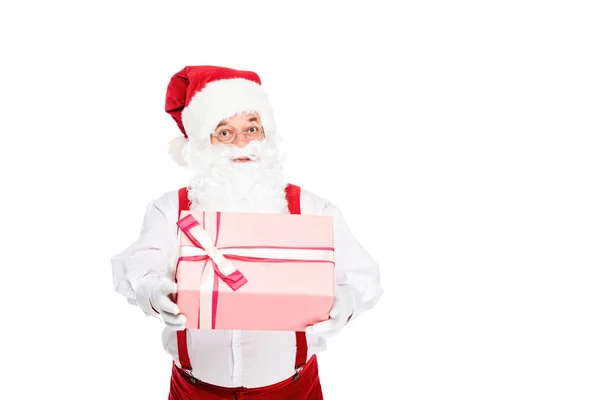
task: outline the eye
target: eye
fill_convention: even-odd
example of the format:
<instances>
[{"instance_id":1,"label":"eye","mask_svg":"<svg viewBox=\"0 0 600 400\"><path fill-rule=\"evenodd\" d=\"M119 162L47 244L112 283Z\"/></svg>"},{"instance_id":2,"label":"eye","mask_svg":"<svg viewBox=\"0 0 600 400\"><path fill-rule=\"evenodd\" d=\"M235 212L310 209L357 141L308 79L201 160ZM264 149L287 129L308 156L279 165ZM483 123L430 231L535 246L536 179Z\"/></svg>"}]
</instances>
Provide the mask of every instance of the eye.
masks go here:
<instances>
[{"instance_id":1,"label":"eye","mask_svg":"<svg viewBox=\"0 0 600 400\"><path fill-rule=\"evenodd\" d=\"M218 133L218 135L221 137L227 137L232 134L227 130L223 130Z\"/></svg>"},{"instance_id":2,"label":"eye","mask_svg":"<svg viewBox=\"0 0 600 400\"><path fill-rule=\"evenodd\" d=\"M258 132L258 128L254 127L251 127L248 131L248 132L253 133L254 133Z\"/></svg>"}]
</instances>

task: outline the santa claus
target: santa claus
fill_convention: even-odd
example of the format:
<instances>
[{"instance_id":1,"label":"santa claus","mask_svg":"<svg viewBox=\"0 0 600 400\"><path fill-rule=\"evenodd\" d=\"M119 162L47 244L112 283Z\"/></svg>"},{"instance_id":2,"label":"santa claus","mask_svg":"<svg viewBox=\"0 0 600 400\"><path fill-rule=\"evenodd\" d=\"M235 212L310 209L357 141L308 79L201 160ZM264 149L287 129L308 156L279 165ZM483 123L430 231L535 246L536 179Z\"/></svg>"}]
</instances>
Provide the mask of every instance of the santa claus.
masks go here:
<instances>
[{"instance_id":1,"label":"santa claus","mask_svg":"<svg viewBox=\"0 0 600 400\"><path fill-rule=\"evenodd\" d=\"M382 293L378 265L351 234L338 208L327 200L286 181L283 171L272 110L257 73L213 66L190 66L173 75L167 88L166 110L176 122L183 135L171 142L171 154L193 171L187 187L168 192L148 205L140 236L131 246L112 259L115 289L147 314L163 321L165 325L162 337L163 346L173 359L173 364L169 399L322 399L316 355L326 349L326 340L377 303ZM332 216L334 225L336 295L328 319L309 327L303 332L266 331L198 330L185 329L185 319L172 299L177 290L173 270L178 248L177 223L181 210L194 210L263 213L288 213Z\"/></svg>"}]
</instances>

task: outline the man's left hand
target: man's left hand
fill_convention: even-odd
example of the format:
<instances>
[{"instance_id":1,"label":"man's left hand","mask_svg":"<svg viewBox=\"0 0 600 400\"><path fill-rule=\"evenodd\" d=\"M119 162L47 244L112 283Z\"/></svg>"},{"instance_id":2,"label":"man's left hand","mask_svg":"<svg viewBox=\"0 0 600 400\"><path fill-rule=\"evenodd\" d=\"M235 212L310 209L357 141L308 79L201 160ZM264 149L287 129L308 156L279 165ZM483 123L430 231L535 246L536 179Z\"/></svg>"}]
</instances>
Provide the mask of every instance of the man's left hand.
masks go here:
<instances>
[{"instance_id":1,"label":"man's left hand","mask_svg":"<svg viewBox=\"0 0 600 400\"><path fill-rule=\"evenodd\" d=\"M333 304L329 314L330 319L320 322L306 328L306 333L314 334L326 338L333 336L340 332L348 322L352 315L354 310L354 301L350 290L344 286L337 285L336 288Z\"/></svg>"}]
</instances>

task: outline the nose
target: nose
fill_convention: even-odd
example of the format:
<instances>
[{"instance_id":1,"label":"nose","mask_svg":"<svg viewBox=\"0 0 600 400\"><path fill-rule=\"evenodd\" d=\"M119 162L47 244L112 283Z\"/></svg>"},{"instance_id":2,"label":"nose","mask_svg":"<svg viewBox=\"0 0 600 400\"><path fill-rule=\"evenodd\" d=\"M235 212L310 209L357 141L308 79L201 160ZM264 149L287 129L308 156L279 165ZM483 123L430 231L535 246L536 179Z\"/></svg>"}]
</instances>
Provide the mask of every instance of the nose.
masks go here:
<instances>
[{"instance_id":1,"label":"nose","mask_svg":"<svg viewBox=\"0 0 600 400\"><path fill-rule=\"evenodd\" d=\"M249 141L245 135L240 133L241 134L238 134L233 143L236 146L240 148L246 147L250 141Z\"/></svg>"}]
</instances>

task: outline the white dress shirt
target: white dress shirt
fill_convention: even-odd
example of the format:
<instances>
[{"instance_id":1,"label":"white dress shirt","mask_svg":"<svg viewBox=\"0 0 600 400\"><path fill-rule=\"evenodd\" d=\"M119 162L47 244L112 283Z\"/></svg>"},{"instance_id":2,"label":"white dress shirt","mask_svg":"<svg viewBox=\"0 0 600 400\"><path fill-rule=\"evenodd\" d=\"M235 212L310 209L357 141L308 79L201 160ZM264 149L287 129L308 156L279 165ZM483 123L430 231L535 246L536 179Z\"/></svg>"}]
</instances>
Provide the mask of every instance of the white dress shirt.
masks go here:
<instances>
[{"instance_id":1,"label":"white dress shirt","mask_svg":"<svg viewBox=\"0 0 600 400\"><path fill-rule=\"evenodd\" d=\"M295 373L296 341L294 332L221 330L187 330L188 351L194 377L210 384L227 387L259 387L273 384L288 378ZM178 247L177 236L177 226L179 206L178 193L175 189L148 204L139 238L129 248L112 258L113 279L116 291L127 299L129 303L137 305L148 315L160 318L149 304L151 285L159 276L173 276L171 268L176 260ZM303 214L332 216L334 223L335 273L336 284L350 287L354 303L353 319L376 304L382 293L378 265L351 234L339 210L327 200L302 189L300 206ZM175 331L164 329L162 336L163 347L173 358L176 364L180 366ZM307 334L308 348L308 357L326 349L326 340L315 335Z\"/></svg>"}]
</instances>

